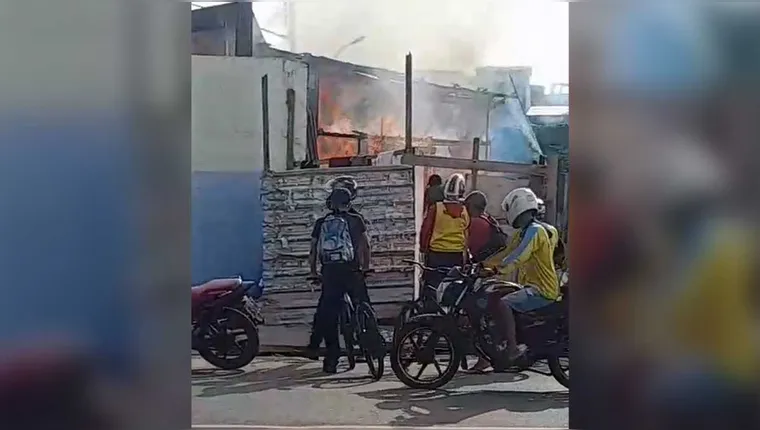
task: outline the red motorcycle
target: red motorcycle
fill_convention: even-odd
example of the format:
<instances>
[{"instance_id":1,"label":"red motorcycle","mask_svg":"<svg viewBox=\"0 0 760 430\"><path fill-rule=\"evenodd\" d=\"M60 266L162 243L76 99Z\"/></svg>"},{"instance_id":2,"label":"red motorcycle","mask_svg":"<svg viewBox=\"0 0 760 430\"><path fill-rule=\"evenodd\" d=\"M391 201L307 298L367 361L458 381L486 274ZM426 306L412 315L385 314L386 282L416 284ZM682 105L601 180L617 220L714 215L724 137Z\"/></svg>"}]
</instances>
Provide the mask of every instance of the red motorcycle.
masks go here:
<instances>
[{"instance_id":1,"label":"red motorcycle","mask_svg":"<svg viewBox=\"0 0 760 430\"><path fill-rule=\"evenodd\" d=\"M192 349L213 366L227 370L239 369L249 364L259 353L258 325L264 322L257 300L263 293L263 287L260 282L244 281L240 278L231 278L227 279L215 279L199 286L192 287Z\"/></svg>"}]
</instances>

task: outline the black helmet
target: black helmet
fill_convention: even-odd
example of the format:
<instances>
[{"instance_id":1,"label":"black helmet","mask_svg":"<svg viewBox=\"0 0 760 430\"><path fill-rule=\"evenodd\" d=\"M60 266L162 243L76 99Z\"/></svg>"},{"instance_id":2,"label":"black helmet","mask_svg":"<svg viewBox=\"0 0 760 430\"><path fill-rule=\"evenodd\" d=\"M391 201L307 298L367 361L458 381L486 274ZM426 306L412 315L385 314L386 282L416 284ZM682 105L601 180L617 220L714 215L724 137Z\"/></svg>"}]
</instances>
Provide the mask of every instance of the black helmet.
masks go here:
<instances>
[{"instance_id":1,"label":"black helmet","mask_svg":"<svg viewBox=\"0 0 760 430\"><path fill-rule=\"evenodd\" d=\"M352 200L356 199L358 185L354 177L350 176L340 176L335 178L334 178L327 182L326 186L328 190L332 190L340 187L345 189L349 191L351 199Z\"/></svg>"},{"instance_id":2,"label":"black helmet","mask_svg":"<svg viewBox=\"0 0 760 430\"><path fill-rule=\"evenodd\" d=\"M345 188L334 188L331 192L328 198L328 206L331 210L335 210L340 212L344 212L348 211L351 207L351 194L349 190Z\"/></svg>"},{"instance_id":3,"label":"black helmet","mask_svg":"<svg viewBox=\"0 0 760 430\"><path fill-rule=\"evenodd\" d=\"M486 195L482 192L477 190L469 193L466 197L464 202L465 206L469 209L474 209L480 212L485 212L488 203Z\"/></svg>"}]
</instances>

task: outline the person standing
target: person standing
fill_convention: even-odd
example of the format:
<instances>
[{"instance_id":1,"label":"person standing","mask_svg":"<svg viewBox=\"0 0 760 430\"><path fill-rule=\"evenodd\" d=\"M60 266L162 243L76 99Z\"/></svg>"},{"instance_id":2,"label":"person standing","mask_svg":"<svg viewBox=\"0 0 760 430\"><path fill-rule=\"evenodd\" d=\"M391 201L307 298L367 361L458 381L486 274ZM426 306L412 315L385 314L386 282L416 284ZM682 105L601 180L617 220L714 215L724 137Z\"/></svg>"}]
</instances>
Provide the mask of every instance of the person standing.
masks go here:
<instances>
[{"instance_id":1,"label":"person standing","mask_svg":"<svg viewBox=\"0 0 760 430\"><path fill-rule=\"evenodd\" d=\"M457 173L450 176L443 187L444 201L435 203L430 206L424 217L420 233L420 249L424 256L424 261L427 266L433 268L446 268L463 265L467 255L467 231L470 222L470 218L462 201L466 188L464 176ZM427 284L437 286L444 275L434 271L425 271L423 279Z\"/></svg>"},{"instance_id":2,"label":"person standing","mask_svg":"<svg viewBox=\"0 0 760 430\"><path fill-rule=\"evenodd\" d=\"M343 305L343 295L347 292L357 299L357 291L363 285L362 272L369 268L370 247L366 227L360 215L350 213L351 193L344 188L336 188L331 192L330 199L331 212L317 221L313 229L309 259L311 279L321 279L322 287L316 315L316 334L312 339L323 336L327 351L323 364L323 372L331 374L336 373L340 350L338 324L339 314ZM317 271L318 263L321 264L321 277ZM310 348L316 349L320 346L311 344Z\"/></svg>"}]
</instances>

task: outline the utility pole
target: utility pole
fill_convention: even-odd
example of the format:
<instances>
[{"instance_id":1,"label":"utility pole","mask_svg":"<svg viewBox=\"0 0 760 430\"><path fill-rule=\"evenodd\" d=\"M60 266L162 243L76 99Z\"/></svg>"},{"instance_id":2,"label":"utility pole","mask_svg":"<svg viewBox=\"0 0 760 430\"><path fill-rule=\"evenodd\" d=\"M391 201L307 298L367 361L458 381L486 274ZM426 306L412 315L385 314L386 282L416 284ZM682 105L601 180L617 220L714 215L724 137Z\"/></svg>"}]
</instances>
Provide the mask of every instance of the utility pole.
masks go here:
<instances>
[{"instance_id":1,"label":"utility pole","mask_svg":"<svg viewBox=\"0 0 760 430\"><path fill-rule=\"evenodd\" d=\"M295 2L292 0L285 0L285 11L287 34L288 45L291 52L297 52L296 30L295 9Z\"/></svg>"}]
</instances>

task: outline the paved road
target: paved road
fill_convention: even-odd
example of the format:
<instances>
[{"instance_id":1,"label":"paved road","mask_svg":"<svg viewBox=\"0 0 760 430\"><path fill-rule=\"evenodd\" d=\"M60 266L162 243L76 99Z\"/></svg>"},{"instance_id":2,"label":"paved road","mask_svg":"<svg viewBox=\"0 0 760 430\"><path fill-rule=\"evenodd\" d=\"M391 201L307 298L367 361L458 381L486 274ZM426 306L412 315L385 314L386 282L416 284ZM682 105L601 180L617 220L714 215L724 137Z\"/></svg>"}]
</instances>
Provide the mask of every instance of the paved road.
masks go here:
<instances>
[{"instance_id":1,"label":"paved road","mask_svg":"<svg viewBox=\"0 0 760 430\"><path fill-rule=\"evenodd\" d=\"M193 357L193 425L225 424L253 426L260 429L269 426L310 426L327 424L341 426L387 426L422 427L435 426L568 428L568 391L550 377L529 373L523 374L459 375L440 391L418 391L407 388L396 379L386 362L386 376L374 383L366 373L366 365L359 363L354 371L327 376L321 373L321 364L300 358L258 357L248 368L235 372L214 370L199 358Z\"/></svg>"}]
</instances>

